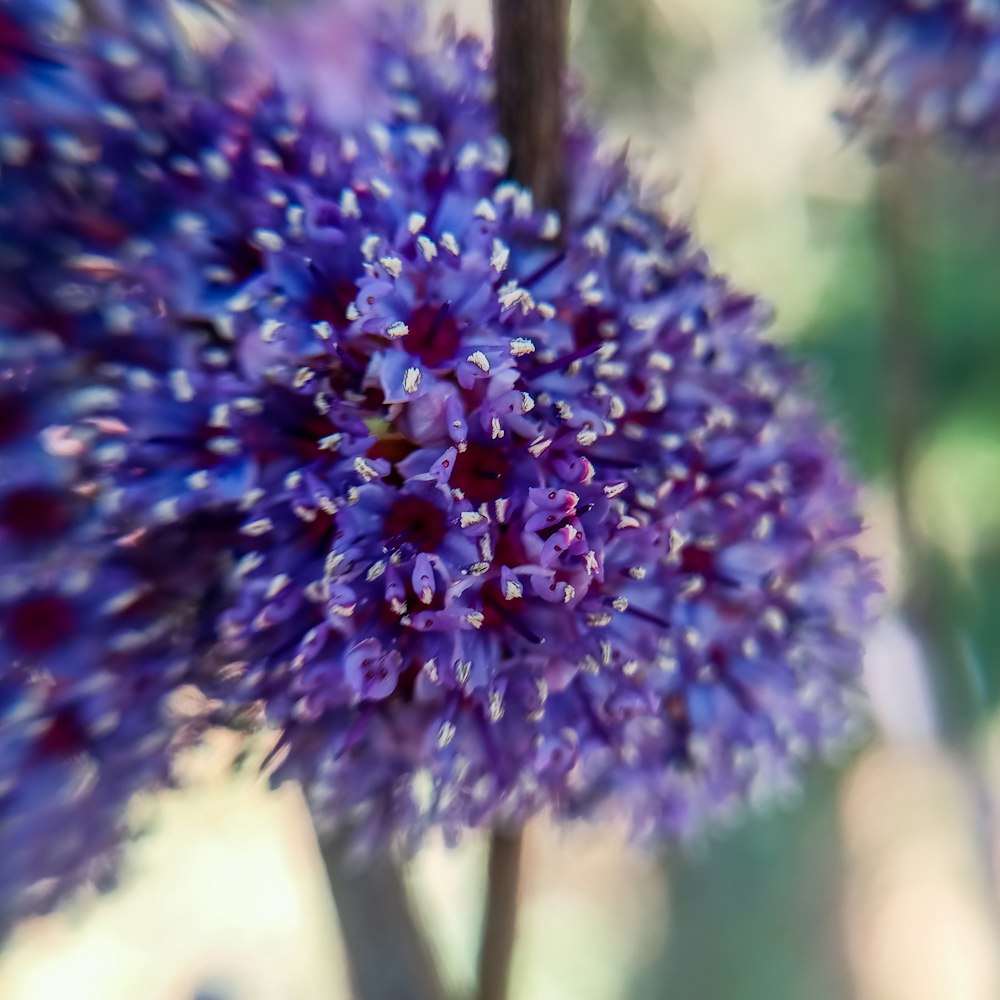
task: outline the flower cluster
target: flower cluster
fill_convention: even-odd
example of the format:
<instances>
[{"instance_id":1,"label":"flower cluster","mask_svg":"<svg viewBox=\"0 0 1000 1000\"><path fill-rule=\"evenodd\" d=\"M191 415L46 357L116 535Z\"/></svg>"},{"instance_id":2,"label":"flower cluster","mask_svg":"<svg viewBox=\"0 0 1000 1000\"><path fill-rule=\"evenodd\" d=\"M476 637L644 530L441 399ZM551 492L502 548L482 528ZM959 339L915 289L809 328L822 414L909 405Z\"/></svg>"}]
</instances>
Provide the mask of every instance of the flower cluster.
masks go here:
<instances>
[{"instance_id":1,"label":"flower cluster","mask_svg":"<svg viewBox=\"0 0 1000 1000\"><path fill-rule=\"evenodd\" d=\"M366 842L521 820L542 808L570 818L622 805L642 831L678 834L793 776L799 760L845 735L872 572L853 547L859 528L854 492L790 362L763 337L768 311L715 274L689 234L648 206L621 161L605 161L590 127L574 126L565 137L572 178L565 217L535 207L531 193L506 179L507 149L496 131L489 58L473 39L448 39L434 55L370 24L360 67L375 119L309 98L311 74L259 66L238 47L203 66L149 7L143 26L102 27L65 64L74 84L41 104L4 90L0 214L0 432L9 455L0 484L2 735L0 742L0 888L42 906L111 856L131 793L164 777L183 728L171 707L183 685L197 685L234 718L259 711L278 734L274 776L302 781L320 825L349 822Z\"/></svg>"},{"instance_id":2,"label":"flower cluster","mask_svg":"<svg viewBox=\"0 0 1000 1000\"><path fill-rule=\"evenodd\" d=\"M133 8L127 25L108 8L106 26L80 39L68 5L20 3L0 6L0 415L0 934L19 916L48 909L85 880L106 881L112 874L127 826L126 807L134 793L168 779L173 750L184 738L188 712L170 703L195 677L197 665L190 652L197 646L217 569L211 551L195 550L181 568L174 553L215 528L210 522L189 526L183 536L148 525L126 536L102 522L103 501L87 454L103 430L88 416L102 390L101 365L156 348L124 336L121 302L140 299L151 310L158 300L157 280L170 280L149 249L176 220L168 209L186 198L181 156L209 123L193 113L198 96L181 81L172 23L161 19L154 5Z\"/></svg>"},{"instance_id":3,"label":"flower cluster","mask_svg":"<svg viewBox=\"0 0 1000 1000\"><path fill-rule=\"evenodd\" d=\"M866 126L879 141L894 141L932 135L946 135L966 145L994 144L1000 134L1000 4L994 0L790 0L785 17L789 44L811 61L835 59L842 65L848 82L841 113L850 124Z\"/></svg>"},{"instance_id":4,"label":"flower cluster","mask_svg":"<svg viewBox=\"0 0 1000 1000\"><path fill-rule=\"evenodd\" d=\"M506 150L494 133L491 80L482 48L466 39L434 58L387 50L378 65L391 110L383 120L333 134L306 117L274 120L232 164L245 206L245 242L220 254L213 215L192 216L184 260L201 267L197 324L171 336L172 358L121 367L115 407L100 416L115 428L102 445L107 488L126 529L149 518L179 526L210 511L240 518L228 551L235 563L217 636L230 661L235 706L258 700L281 735L280 776L302 780L321 823L350 818L370 837L517 820L544 806L569 816L591 813L610 798L626 802L642 827L676 833L789 774L795 760L843 735L870 573L851 546L859 528L852 491L786 360L760 336L767 311L716 276L687 233L645 208L622 163L602 164L588 129L569 136L574 185L565 221L534 207L530 193L505 180Z\"/></svg>"}]
</instances>

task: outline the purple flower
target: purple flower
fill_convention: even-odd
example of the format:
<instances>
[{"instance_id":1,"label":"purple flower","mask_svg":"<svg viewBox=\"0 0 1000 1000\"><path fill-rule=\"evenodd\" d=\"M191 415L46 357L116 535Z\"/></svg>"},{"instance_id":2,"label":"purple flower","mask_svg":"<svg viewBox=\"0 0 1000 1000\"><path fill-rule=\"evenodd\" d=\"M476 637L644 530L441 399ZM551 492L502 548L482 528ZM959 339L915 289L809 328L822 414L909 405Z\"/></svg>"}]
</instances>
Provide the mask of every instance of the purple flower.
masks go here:
<instances>
[{"instance_id":1,"label":"purple flower","mask_svg":"<svg viewBox=\"0 0 1000 1000\"><path fill-rule=\"evenodd\" d=\"M848 83L840 113L850 123L866 127L879 140L896 140L927 135L946 135L968 144L993 144L1000 134L1000 4L992 0L790 0L785 17L789 44L811 61L834 59L841 64Z\"/></svg>"},{"instance_id":2,"label":"purple flower","mask_svg":"<svg viewBox=\"0 0 1000 1000\"><path fill-rule=\"evenodd\" d=\"M762 337L768 311L714 273L687 233L646 206L622 162L603 162L588 128L570 132L571 201L565 221L533 207L531 193L504 179L507 150L495 131L489 66L479 45L466 38L427 58L386 46L376 63L389 114L362 127L333 130L294 101L254 117L221 212L213 198L188 203L194 240L164 239L158 252L187 266L183 316L164 299L156 357L116 365L103 464L104 488L124 532L153 520L180 529L202 517L235 517L239 527L221 545L234 562L216 637L237 681L224 695L235 712L258 700L281 735L278 777L302 780L321 824L351 819L368 838L417 835L434 823L451 833L548 808L560 816L588 815L618 802L643 830L676 834L793 775L801 758L840 740L847 731L872 572L853 547L860 528L854 492L790 362Z\"/></svg>"},{"instance_id":3,"label":"purple flower","mask_svg":"<svg viewBox=\"0 0 1000 1000\"><path fill-rule=\"evenodd\" d=\"M133 793L167 780L173 746L183 738L185 719L168 711L169 699L182 683L195 679L189 653L197 638L197 608L206 601L206 586L164 562L179 540L153 534L103 543L79 463L86 445L65 421L71 414L58 403L63 387L43 364L14 364L8 339L0 337L0 466L0 663L0 936L19 917L49 909L85 881L106 882L113 874L126 829L125 810ZM213 572L205 559L194 560L201 572Z\"/></svg>"},{"instance_id":4,"label":"purple flower","mask_svg":"<svg viewBox=\"0 0 1000 1000\"><path fill-rule=\"evenodd\" d=\"M678 834L793 776L801 759L844 738L873 573L853 548L859 528L854 492L790 362L762 337L768 311L715 274L687 233L648 207L622 162L605 162L587 126L567 133L572 192L566 218L535 209L530 192L504 179L508 151L495 131L492 75L480 44L461 38L424 57L390 31L372 35L357 91L377 116L345 114L313 99L314 76L250 59L239 43L202 62L151 2L126 23L108 0L105 25L65 46L66 86L25 103L18 87L1 90L4 184L0 196L0 556L0 713L0 879L11 918L54 904L86 876L112 871L130 796L167 779L173 750L191 728L175 704L192 684L222 703L230 718L262 713L279 732L276 778L301 780L322 826L351 821L367 841L520 820L543 808L566 818L622 806L642 831Z\"/></svg>"},{"instance_id":5,"label":"purple flower","mask_svg":"<svg viewBox=\"0 0 1000 1000\"><path fill-rule=\"evenodd\" d=\"M91 416L107 401L108 371L132 358L155 359L158 345L142 338L142 326L178 273L151 252L152 241L179 231L182 206L197 188L182 157L208 133L221 142L239 114L210 102L169 57L175 51L143 16L136 19L136 33L108 28L74 40L65 35L52 62L34 58L35 52L54 52L56 29L28 3L0 9L22 32L13 52L31 55L0 76L0 410L0 936L21 916L46 911L89 880L105 883L114 875L127 826L127 807L134 793L167 782L175 748L191 736L197 697L179 711L178 700L200 677L220 568L214 539L230 522L207 514L189 520L182 529L147 524L122 533L109 515L113 498L98 494L91 450L113 427Z\"/></svg>"}]
</instances>

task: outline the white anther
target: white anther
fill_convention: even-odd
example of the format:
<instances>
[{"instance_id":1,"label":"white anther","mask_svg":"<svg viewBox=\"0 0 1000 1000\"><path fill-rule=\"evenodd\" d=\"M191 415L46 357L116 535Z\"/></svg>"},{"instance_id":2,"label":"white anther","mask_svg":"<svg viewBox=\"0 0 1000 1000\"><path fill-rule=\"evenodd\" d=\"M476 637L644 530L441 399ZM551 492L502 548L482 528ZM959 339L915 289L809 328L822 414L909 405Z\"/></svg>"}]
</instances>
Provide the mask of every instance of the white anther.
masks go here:
<instances>
[{"instance_id":1,"label":"white anther","mask_svg":"<svg viewBox=\"0 0 1000 1000\"><path fill-rule=\"evenodd\" d=\"M422 374L420 369L415 367L408 367L404 374L403 381L403 389L408 394L413 394L418 390L421 380Z\"/></svg>"},{"instance_id":2,"label":"white anther","mask_svg":"<svg viewBox=\"0 0 1000 1000\"><path fill-rule=\"evenodd\" d=\"M246 524L241 529L242 533L254 537L260 536L272 530L273 526L271 519L267 517L263 517Z\"/></svg>"},{"instance_id":3,"label":"white anther","mask_svg":"<svg viewBox=\"0 0 1000 1000\"><path fill-rule=\"evenodd\" d=\"M403 270L403 266L402 262L398 257L387 256L379 259L380 265L395 279L399 277Z\"/></svg>"},{"instance_id":4,"label":"white anther","mask_svg":"<svg viewBox=\"0 0 1000 1000\"><path fill-rule=\"evenodd\" d=\"M490 369L490 364L486 355L481 351L476 351L468 357L467 360L478 367L485 373L489 373Z\"/></svg>"},{"instance_id":5,"label":"white anther","mask_svg":"<svg viewBox=\"0 0 1000 1000\"><path fill-rule=\"evenodd\" d=\"M361 456L356 456L353 463L355 471L367 482L371 482L379 478L379 473L374 466Z\"/></svg>"},{"instance_id":6,"label":"white anther","mask_svg":"<svg viewBox=\"0 0 1000 1000\"><path fill-rule=\"evenodd\" d=\"M426 261L430 262L437 256L438 252L437 248L433 241L425 235L420 235L416 241Z\"/></svg>"},{"instance_id":7,"label":"white anther","mask_svg":"<svg viewBox=\"0 0 1000 1000\"><path fill-rule=\"evenodd\" d=\"M494 239L492 246L492 251L490 260L490 264L498 273L502 273L508 266L510 255L510 250L503 242L498 239Z\"/></svg>"}]
</instances>

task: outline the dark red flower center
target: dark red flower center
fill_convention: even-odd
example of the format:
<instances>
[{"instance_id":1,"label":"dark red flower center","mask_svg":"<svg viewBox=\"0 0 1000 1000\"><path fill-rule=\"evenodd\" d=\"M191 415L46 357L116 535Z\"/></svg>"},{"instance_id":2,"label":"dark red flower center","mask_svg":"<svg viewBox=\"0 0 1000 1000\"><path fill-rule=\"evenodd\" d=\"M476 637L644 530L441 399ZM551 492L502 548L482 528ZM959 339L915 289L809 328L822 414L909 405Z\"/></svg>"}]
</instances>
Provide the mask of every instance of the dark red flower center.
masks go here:
<instances>
[{"instance_id":1,"label":"dark red flower center","mask_svg":"<svg viewBox=\"0 0 1000 1000\"><path fill-rule=\"evenodd\" d=\"M436 306L425 304L415 309L407 323L409 329L404 345L407 351L421 360L430 368L434 368L453 360L459 347L460 333L458 324L446 305Z\"/></svg>"},{"instance_id":2,"label":"dark red flower center","mask_svg":"<svg viewBox=\"0 0 1000 1000\"><path fill-rule=\"evenodd\" d=\"M445 512L432 502L421 497L403 496L397 500L389 511L384 524L384 533L389 545L394 548L407 542L419 551L428 552L437 551L447 532L447 522Z\"/></svg>"},{"instance_id":3,"label":"dark red flower center","mask_svg":"<svg viewBox=\"0 0 1000 1000\"><path fill-rule=\"evenodd\" d=\"M450 486L460 489L472 503L491 502L504 495L504 488L510 469L510 459L503 449L495 445L491 446L470 442L465 452L459 454L449 482Z\"/></svg>"},{"instance_id":4,"label":"dark red flower center","mask_svg":"<svg viewBox=\"0 0 1000 1000\"><path fill-rule=\"evenodd\" d=\"M29 424L29 411L26 399L22 394L12 392L0 393L0 445L13 442L27 431Z\"/></svg>"},{"instance_id":5,"label":"dark red flower center","mask_svg":"<svg viewBox=\"0 0 1000 1000\"><path fill-rule=\"evenodd\" d=\"M322 284L322 288L312 297L307 308L307 314L315 321L324 321L330 324L334 329L341 330L348 326L347 311L357 296L357 286L352 282L344 279Z\"/></svg>"},{"instance_id":6,"label":"dark red flower center","mask_svg":"<svg viewBox=\"0 0 1000 1000\"><path fill-rule=\"evenodd\" d=\"M41 755L52 757L67 757L83 752L87 746L87 735L74 712L65 708L53 717L47 729L40 739L38 744Z\"/></svg>"},{"instance_id":7,"label":"dark red flower center","mask_svg":"<svg viewBox=\"0 0 1000 1000\"><path fill-rule=\"evenodd\" d=\"M27 486L12 491L0 497L0 526L19 541L33 543L51 539L64 531L70 521L70 506L67 497L60 491L41 486Z\"/></svg>"},{"instance_id":8,"label":"dark red flower center","mask_svg":"<svg viewBox=\"0 0 1000 1000\"><path fill-rule=\"evenodd\" d=\"M70 601L60 595L52 593L38 593L22 599L9 608L6 618L6 630L9 640L18 651L30 655L43 655L52 652L69 639L76 630L77 614Z\"/></svg>"},{"instance_id":9,"label":"dark red flower center","mask_svg":"<svg viewBox=\"0 0 1000 1000\"><path fill-rule=\"evenodd\" d=\"M19 71L29 51L29 41L24 31L8 14L0 12L0 77L12 76Z\"/></svg>"}]
</instances>

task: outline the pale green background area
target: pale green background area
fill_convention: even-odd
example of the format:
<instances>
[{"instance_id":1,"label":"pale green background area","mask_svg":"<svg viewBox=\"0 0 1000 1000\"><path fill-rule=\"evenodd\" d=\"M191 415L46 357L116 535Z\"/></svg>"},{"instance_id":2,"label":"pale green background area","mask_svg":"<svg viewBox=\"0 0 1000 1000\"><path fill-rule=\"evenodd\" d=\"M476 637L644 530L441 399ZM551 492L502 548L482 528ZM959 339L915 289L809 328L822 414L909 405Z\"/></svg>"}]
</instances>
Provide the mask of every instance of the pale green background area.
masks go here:
<instances>
[{"instance_id":1,"label":"pale green background area","mask_svg":"<svg viewBox=\"0 0 1000 1000\"><path fill-rule=\"evenodd\" d=\"M667 211L691 222L719 269L776 304L776 335L817 366L818 384L866 486L867 548L884 562L887 619L872 636L866 676L876 712L871 739L832 766L816 765L800 795L734 828L666 853L636 848L616 828L556 830L541 822L530 830L513 1000L993 1000L1000 996L996 869L1000 854L994 817L1000 791L1000 725L996 722L1000 602L1000 178L987 163L940 158L922 170L911 193L917 219L914 350L922 360L912 464L902 484L913 508L920 567L905 566L889 467L888 363L883 332L884 250L875 221L876 172L860 146L846 142L828 116L838 87L834 73L806 73L791 66L766 25L776 7L752 0L574 0L573 59L589 103L602 118L609 148L628 141L635 170L664 192ZM23 928L0 959L2 1000L189 1000L211 985L220 1000L318 1000L349 995L334 919L304 807L294 788L270 795L250 774L224 777L232 740L222 737L190 763L193 788L138 807L154 816L153 832L135 847L120 891ZM456 851L431 843L414 865L413 884L445 966L458 983L472 977L482 884L483 843L472 837ZM923 646L895 614L903 586L918 571L931 577L935 629ZM471 27L488 25L486 2L432 2Z\"/></svg>"}]
</instances>

